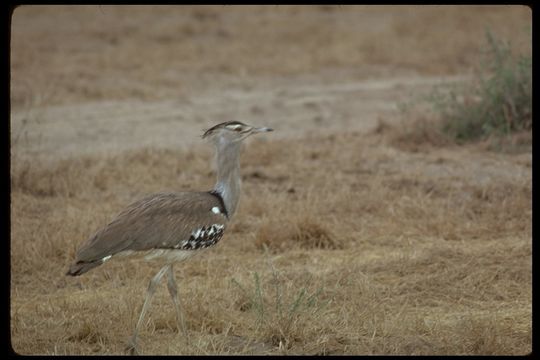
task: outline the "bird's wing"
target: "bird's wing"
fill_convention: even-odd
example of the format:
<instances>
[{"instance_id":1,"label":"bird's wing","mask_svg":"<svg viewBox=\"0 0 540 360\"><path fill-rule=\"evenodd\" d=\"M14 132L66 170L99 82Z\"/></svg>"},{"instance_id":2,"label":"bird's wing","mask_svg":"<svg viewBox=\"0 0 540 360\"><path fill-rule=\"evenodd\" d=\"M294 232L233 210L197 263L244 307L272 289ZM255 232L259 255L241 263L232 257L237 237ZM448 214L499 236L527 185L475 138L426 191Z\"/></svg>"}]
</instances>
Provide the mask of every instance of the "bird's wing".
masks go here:
<instances>
[{"instance_id":1,"label":"bird's wing","mask_svg":"<svg viewBox=\"0 0 540 360\"><path fill-rule=\"evenodd\" d=\"M224 207L220 198L208 192L185 192L183 193L160 193L151 195L131 204L107 225L86 241L77 253L77 262L89 262L96 261L125 250L143 251L156 248L171 249L180 248L203 227L220 232L218 240L226 226L227 219Z\"/></svg>"}]
</instances>

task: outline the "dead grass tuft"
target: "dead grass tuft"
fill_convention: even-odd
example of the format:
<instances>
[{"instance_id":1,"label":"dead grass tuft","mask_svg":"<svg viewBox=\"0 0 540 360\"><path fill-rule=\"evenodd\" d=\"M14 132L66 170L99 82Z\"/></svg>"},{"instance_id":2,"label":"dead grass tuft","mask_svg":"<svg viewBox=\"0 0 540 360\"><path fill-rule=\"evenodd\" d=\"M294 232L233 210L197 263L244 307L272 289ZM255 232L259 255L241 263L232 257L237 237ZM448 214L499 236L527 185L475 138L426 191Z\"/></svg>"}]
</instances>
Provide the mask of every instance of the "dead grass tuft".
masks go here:
<instances>
[{"instance_id":1,"label":"dead grass tuft","mask_svg":"<svg viewBox=\"0 0 540 360\"><path fill-rule=\"evenodd\" d=\"M392 126L379 121L379 123L374 133L384 135L392 145L401 150L412 152L426 152L434 148L451 146L455 143L440 130L434 120L420 115L396 125Z\"/></svg>"},{"instance_id":2,"label":"dead grass tuft","mask_svg":"<svg viewBox=\"0 0 540 360\"><path fill-rule=\"evenodd\" d=\"M84 323L75 334L72 335L67 338L68 341L76 341L78 342L82 341L90 344L94 344L105 341L106 337L102 335L101 331L94 326L97 324Z\"/></svg>"},{"instance_id":3,"label":"dead grass tuft","mask_svg":"<svg viewBox=\"0 0 540 360\"><path fill-rule=\"evenodd\" d=\"M499 152L511 154L515 154L532 153L532 131L522 131L506 135L504 137L496 136L489 137L479 143L479 148L482 149Z\"/></svg>"},{"instance_id":4,"label":"dead grass tuft","mask_svg":"<svg viewBox=\"0 0 540 360\"><path fill-rule=\"evenodd\" d=\"M342 245L328 227L321 223L321 221L316 221L311 218L302 216L297 218L290 217L264 222L258 229L255 240L255 244L258 248L262 249L266 247L272 251L277 252L283 252L288 250L297 248L306 249L338 249L343 247Z\"/></svg>"},{"instance_id":5,"label":"dead grass tuft","mask_svg":"<svg viewBox=\"0 0 540 360\"><path fill-rule=\"evenodd\" d=\"M390 125L380 121L378 125L371 133L383 136L391 145L403 151L415 152L428 152L435 148L448 147L456 146L458 144L450 136L444 133L437 117L427 117L422 115L410 113L402 123L397 125ZM503 136L491 136L479 141L474 145L479 149L511 154L520 154L532 152L532 131L523 131Z\"/></svg>"}]
</instances>

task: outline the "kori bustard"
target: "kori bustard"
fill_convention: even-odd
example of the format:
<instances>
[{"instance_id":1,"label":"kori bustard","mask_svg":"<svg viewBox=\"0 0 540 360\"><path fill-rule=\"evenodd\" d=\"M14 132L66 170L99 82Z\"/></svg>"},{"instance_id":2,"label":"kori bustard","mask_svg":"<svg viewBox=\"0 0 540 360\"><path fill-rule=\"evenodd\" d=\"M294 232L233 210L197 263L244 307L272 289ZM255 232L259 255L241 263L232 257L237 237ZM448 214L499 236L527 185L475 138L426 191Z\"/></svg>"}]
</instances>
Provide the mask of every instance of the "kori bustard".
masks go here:
<instances>
[{"instance_id":1,"label":"kori bustard","mask_svg":"<svg viewBox=\"0 0 540 360\"><path fill-rule=\"evenodd\" d=\"M157 286L163 276L167 273L167 286L175 307L177 324L187 340L188 333L185 325L173 270L173 264L186 259L206 248L215 245L221 238L238 205L241 187L240 166L240 153L242 140L253 134L273 130L266 127L253 127L238 121L229 121L214 126L206 131L201 137L211 139L215 146L217 157L217 181L213 190L198 192L156 193L134 202L117 215L108 225L98 231L83 244L77 252L76 259L69 269L67 275L78 276L118 256L142 254L146 260L155 259L161 260L164 265L150 281L143 306L133 334L128 343L127 349L132 353L137 353L137 335Z\"/></svg>"}]
</instances>

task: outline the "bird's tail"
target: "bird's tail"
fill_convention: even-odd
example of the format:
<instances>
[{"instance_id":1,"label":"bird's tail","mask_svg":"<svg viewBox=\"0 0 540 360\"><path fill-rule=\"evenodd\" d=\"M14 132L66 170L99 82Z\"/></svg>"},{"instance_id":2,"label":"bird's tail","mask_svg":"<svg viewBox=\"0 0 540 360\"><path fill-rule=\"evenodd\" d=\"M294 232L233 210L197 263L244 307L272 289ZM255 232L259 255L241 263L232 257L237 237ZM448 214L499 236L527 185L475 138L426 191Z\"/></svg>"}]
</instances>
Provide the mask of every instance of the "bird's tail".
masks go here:
<instances>
[{"instance_id":1,"label":"bird's tail","mask_svg":"<svg viewBox=\"0 0 540 360\"><path fill-rule=\"evenodd\" d=\"M73 276L77 276L81 275L94 268L104 263L100 260L97 261L93 261L89 262L79 261L71 265L69 269L66 274L67 275Z\"/></svg>"}]
</instances>

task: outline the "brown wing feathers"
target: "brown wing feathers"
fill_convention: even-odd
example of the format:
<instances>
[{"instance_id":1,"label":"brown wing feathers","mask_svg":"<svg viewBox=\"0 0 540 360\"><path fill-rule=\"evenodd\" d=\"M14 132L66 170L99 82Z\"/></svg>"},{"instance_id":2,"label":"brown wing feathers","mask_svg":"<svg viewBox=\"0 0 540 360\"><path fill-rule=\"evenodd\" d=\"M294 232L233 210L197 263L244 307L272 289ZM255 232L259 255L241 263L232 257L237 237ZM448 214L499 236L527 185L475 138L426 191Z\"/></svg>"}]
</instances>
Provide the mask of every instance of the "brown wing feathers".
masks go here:
<instances>
[{"instance_id":1,"label":"brown wing feathers","mask_svg":"<svg viewBox=\"0 0 540 360\"><path fill-rule=\"evenodd\" d=\"M141 251L153 249L163 249L194 250L211 246L217 243L223 235L227 221L226 211L219 194L204 192L186 192L184 193L160 193L149 196L134 203L129 206L104 228L100 230L85 243L78 252L76 262L69 268L68 275L79 275L103 263L105 258L126 250Z\"/></svg>"}]
</instances>

